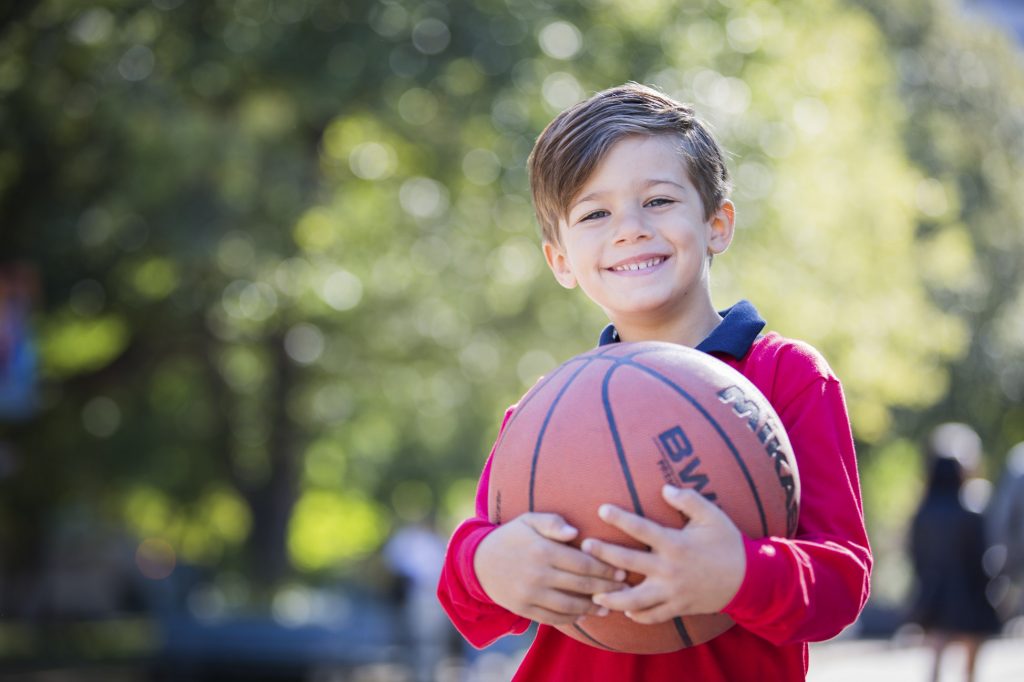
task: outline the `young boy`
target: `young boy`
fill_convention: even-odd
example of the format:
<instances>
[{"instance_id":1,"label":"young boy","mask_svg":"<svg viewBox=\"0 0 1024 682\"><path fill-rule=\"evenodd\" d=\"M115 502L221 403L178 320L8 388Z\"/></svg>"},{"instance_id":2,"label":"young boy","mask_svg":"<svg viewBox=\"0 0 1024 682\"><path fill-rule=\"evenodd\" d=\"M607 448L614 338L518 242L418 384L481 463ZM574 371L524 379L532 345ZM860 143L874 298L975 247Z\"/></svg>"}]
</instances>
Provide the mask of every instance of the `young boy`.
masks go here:
<instances>
[{"instance_id":1,"label":"young boy","mask_svg":"<svg viewBox=\"0 0 1024 682\"><path fill-rule=\"evenodd\" d=\"M568 289L578 285L610 318L599 343L650 340L675 342L705 351L746 375L771 401L787 430L798 461L802 492L799 524L795 538L746 538L719 508L695 492L666 487L663 497L690 520L682 530L664 527L612 505L601 505L600 517L651 548L642 552L587 537L580 551L568 544L578 533L556 514L526 513L497 527L487 519L489 460L483 469L476 500L476 515L459 525L450 541L437 594L456 627L475 647L485 646L506 633L522 633L533 620L541 624L516 680L667 680L713 682L805 680L808 664L807 642L830 638L855 619L867 599L871 557L864 526L854 448L841 387L823 358L809 345L761 331L766 323L745 300L720 313L711 304L709 272L713 256L725 251L734 235L734 206L728 198L729 178L720 147L691 109L646 87L630 84L601 92L557 116L539 136L529 161L532 194L543 234L543 251L556 280ZM737 625L707 643L666 654L638 655L608 651L578 642L550 626L608 614L609 610L623 611L637 623L659 623L681 615L725 612ZM633 588L623 584L626 569L646 577Z\"/></svg>"}]
</instances>

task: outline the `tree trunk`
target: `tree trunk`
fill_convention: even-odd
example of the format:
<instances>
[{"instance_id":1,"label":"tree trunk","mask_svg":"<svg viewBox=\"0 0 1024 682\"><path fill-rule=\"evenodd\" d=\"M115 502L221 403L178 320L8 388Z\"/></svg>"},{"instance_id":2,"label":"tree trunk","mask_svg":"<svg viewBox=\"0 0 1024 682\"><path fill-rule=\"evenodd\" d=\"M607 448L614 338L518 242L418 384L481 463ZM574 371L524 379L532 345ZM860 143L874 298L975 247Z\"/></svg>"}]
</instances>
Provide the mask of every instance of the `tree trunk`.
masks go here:
<instances>
[{"instance_id":1,"label":"tree trunk","mask_svg":"<svg viewBox=\"0 0 1024 682\"><path fill-rule=\"evenodd\" d=\"M249 497L253 524L247 548L253 571L253 578L263 587L272 587L287 577L291 569L287 545L289 524L298 495L299 453L294 425L288 416L286 408L287 395L294 385L296 369L284 349L283 334L276 334L269 339L273 361L274 385L270 398L271 407L269 417L271 423L268 441L269 475Z\"/></svg>"}]
</instances>

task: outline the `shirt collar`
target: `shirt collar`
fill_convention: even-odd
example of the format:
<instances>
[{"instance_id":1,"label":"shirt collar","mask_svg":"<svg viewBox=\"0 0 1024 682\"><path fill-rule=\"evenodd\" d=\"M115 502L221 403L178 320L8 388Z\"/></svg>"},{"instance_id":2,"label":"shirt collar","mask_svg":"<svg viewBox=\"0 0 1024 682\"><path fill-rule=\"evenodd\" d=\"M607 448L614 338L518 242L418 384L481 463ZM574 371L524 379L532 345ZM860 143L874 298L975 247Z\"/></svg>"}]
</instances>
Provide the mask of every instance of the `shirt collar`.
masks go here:
<instances>
[{"instance_id":1,"label":"shirt collar","mask_svg":"<svg viewBox=\"0 0 1024 682\"><path fill-rule=\"evenodd\" d=\"M751 346L760 334L766 323L750 301L742 300L733 306L719 312L723 319L695 349L708 353L722 352L740 359L748 352ZM613 324L608 324L600 334L599 345L601 346L621 341Z\"/></svg>"}]
</instances>

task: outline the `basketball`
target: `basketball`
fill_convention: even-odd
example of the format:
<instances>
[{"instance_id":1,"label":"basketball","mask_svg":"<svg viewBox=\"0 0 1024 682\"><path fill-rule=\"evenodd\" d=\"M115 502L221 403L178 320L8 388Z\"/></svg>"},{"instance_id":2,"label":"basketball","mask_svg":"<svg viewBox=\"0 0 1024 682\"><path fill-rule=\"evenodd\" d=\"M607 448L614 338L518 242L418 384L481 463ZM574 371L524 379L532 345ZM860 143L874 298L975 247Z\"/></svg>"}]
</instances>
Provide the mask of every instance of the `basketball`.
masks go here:
<instances>
[{"instance_id":1,"label":"basketball","mask_svg":"<svg viewBox=\"0 0 1024 682\"><path fill-rule=\"evenodd\" d=\"M661 498L663 484L694 489L719 506L747 537L792 536L796 528L799 505L799 479L791 446L777 414L760 391L736 370L705 353L679 345L659 342L613 343L572 358L543 378L523 396L495 446L491 467L488 502L490 521L500 524L526 512L557 512L580 531L573 544L578 547L589 536L642 550L640 543L599 519L596 511L601 503L612 503L667 526L682 527L686 518ZM638 625L619 612L603 617L592 616L558 629L574 639L605 650L645 654L668 652L704 643L732 627L732 620L724 614L685 616L657 625ZM638 584L644 576L629 574L627 583Z\"/></svg>"}]
</instances>

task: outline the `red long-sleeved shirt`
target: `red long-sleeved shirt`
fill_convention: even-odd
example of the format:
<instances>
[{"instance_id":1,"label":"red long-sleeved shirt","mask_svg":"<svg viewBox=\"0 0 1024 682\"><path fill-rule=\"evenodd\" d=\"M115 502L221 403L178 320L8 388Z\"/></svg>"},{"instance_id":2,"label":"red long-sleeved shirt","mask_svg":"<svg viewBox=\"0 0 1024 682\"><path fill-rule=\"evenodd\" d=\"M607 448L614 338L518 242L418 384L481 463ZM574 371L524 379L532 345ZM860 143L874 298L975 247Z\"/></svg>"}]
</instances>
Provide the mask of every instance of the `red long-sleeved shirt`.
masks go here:
<instances>
[{"instance_id":1,"label":"red long-sleeved shirt","mask_svg":"<svg viewBox=\"0 0 1024 682\"><path fill-rule=\"evenodd\" d=\"M640 655L603 651L567 637L554 628L541 624L515 680L605 680L617 682L636 680L724 682L805 680L808 666L807 642L831 638L856 619L867 598L872 560L865 529L854 447L841 386L820 354L808 345L775 334L757 335L764 323L750 304L743 301L726 312L722 325L699 346L744 374L771 401L787 431L797 459L801 485L800 516L795 538L744 538L747 570L739 591L724 610L737 624L708 643L664 654ZM501 636L525 631L531 622L495 604L482 589L473 569L474 552L484 537L496 527L488 519L489 456L478 485L475 515L457 527L449 544L437 595L459 632L476 647L486 646ZM614 329L602 335L602 343L614 339ZM502 429L513 412L514 406L505 413Z\"/></svg>"}]
</instances>

